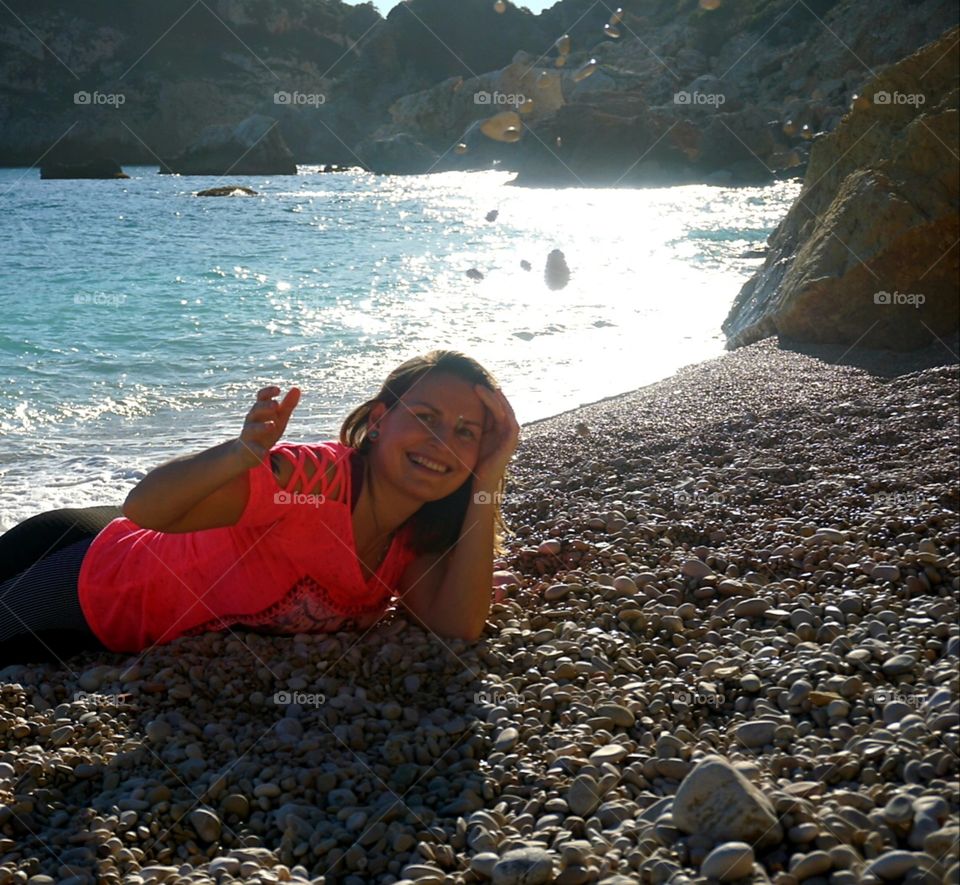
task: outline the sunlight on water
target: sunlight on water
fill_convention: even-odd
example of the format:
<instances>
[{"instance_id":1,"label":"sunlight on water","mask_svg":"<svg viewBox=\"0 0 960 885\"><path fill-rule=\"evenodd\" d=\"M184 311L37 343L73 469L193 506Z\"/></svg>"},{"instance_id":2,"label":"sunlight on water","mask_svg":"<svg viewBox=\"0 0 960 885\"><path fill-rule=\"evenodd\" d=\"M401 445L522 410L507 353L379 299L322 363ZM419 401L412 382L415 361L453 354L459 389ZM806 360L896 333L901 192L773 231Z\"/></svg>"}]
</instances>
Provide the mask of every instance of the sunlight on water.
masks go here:
<instances>
[{"instance_id":1,"label":"sunlight on water","mask_svg":"<svg viewBox=\"0 0 960 885\"><path fill-rule=\"evenodd\" d=\"M653 189L523 189L506 186L510 174L495 172L392 177L359 172L324 174L303 166L299 176L246 180L261 196L197 200L192 194L217 180L157 175L154 169L132 166L128 182L40 181L36 171L0 170L0 187L9 191L0 236L17 245L3 260L5 310L0 340L0 531L42 509L121 501L139 475L171 457L201 450L237 435L257 390L267 384L302 387L303 397L285 438L296 442L335 438L344 415L377 390L390 369L416 353L443 346L464 351L488 367L502 384L523 423L658 380L680 367L724 352L719 328L734 297L762 260L741 256L762 246L799 191L798 182L734 189L694 186ZM566 287L550 290L543 275L550 250L561 249L571 272Z\"/></svg>"}]
</instances>

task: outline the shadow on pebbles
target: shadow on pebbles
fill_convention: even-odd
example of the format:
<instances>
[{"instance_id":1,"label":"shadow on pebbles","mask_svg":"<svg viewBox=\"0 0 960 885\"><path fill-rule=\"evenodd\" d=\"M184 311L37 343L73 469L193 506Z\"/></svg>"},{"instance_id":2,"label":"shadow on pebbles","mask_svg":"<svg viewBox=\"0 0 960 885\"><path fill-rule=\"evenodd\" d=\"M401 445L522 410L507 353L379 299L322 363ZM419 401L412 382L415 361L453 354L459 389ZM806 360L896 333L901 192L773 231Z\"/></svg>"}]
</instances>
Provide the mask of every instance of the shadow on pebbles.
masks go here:
<instances>
[{"instance_id":1,"label":"shadow on pebbles","mask_svg":"<svg viewBox=\"0 0 960 885\"><path fill-rule=\"evenodd\" d=\"M8 667L0 673L0 883L296 882L333 883L497 883L773 882L778 885L958 881L958 369L952 364L886 378L782 349L770 338L634 392L526 426L511 471L504 513L515 534L494 576L499 596L479 643L443 640L394 611L368 632L276 637L234 631L183 639L140 655L75 656L65 663Z\"/></svg>"}]
</instances>

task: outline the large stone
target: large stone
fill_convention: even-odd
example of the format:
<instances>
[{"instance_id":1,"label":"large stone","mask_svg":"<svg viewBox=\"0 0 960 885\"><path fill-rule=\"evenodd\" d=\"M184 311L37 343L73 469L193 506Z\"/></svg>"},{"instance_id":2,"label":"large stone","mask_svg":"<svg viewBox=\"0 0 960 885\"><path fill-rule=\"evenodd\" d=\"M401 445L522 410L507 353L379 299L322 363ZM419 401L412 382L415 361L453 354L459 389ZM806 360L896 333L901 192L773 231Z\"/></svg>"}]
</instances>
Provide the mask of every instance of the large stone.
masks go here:
<instances>
[{"instance_id":1,"label":"large stone","mask_svg":"<svg viewBox=\"0 0 960 885\"><path fill-rule=\"evenodd\" d=\"M717 755L710 755L703 758L679 786L672 808L675 827L687 833L706 836L718 842L741 841L763 848L779 844L784 834L770 801L724 758Z\"/></svg>"},{"instance_id":2,"label":"large stone","mask_svg":"<svg viewBox=\"0 0 960 885\"><path fill-rule=\"evenodd\" d=\"M960 265L957 206L960 184L955 154L958 119L958 58L952 48L957 43L957 28L874 77L862 90L866 101L844 116L836 131L813 141L803 191L772 237L765 266L742 287L723 326L730 349L776 334L801 341L908 350L928 345L938 336L950 342L960 325L960 308L956 282Z\"/></svg>"},{"instance_id":3,"label":"large stone","mask_svg":"<svg viewBox=\"0 0 960 885\"><path fill-rule=\"evenodd\" d=\"M256 113L235 125L223 124L208 126L186 150L162 162L160 172L186 175L258 175L297 174L297 165L281 134L277 120Z\"/></svg>"}]
</instances>

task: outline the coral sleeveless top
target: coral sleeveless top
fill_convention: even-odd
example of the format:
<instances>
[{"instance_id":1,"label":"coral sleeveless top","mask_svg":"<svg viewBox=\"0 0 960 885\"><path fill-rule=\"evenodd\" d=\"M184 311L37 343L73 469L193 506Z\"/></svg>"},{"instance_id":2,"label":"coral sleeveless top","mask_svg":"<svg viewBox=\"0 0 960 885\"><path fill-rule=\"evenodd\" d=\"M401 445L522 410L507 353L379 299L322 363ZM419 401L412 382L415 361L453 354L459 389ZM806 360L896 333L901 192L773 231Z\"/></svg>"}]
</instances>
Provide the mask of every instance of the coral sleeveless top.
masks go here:
<instances>
[{"instance_id":1,"label":"coral sleeveless top","mask_svg":"<svg viewBox=\"0 0 960 885\"><path fill-rule=\"evenodd\" d=\"M167 533L142 528L123 516L114 520L96 535L84 557L78 581L80 606L92 630L106 647L115 652L133 652L184 636L240 625L270 633L326 632L367 628L377 621L398 591L400 577L415 555L409 543L410 526L402 527L395 535L383 561L371 579L365 581L356 549L351 516L363 480L363 455L336 441L311 445L277 444L249 474L249 498L236 525L184 533ZM271 468L271 455L286 457L296 466L287 486L281 489ZM304 469L308 458L315 470L310 480ZM327 470L333 463L336 467L328 483Z\"/></svg>"}]
</instances>

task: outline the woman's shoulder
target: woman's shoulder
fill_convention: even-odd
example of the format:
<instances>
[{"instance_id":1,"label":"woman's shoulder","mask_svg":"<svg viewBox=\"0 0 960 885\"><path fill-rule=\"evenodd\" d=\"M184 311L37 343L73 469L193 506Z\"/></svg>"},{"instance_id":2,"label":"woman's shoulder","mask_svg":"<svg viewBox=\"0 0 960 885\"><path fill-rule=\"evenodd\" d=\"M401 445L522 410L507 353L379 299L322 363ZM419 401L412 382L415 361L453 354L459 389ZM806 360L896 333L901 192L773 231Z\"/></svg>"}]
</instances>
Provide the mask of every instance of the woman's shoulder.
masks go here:
<instances>
[{"instance_id":1,"label":"woman's shoulder","mask_svg":"<svg viewBox=\"0 0 960 885\"><path fill-rule=\"evenodd\" d=\"M321 492L326 496L338 499L345 493L347 472L351 465L350 455L355 449L333 440L314 443L279 443L270 449L270 464L279 486L283 491L307 494Z\"/></svg>"}]
</instances>

